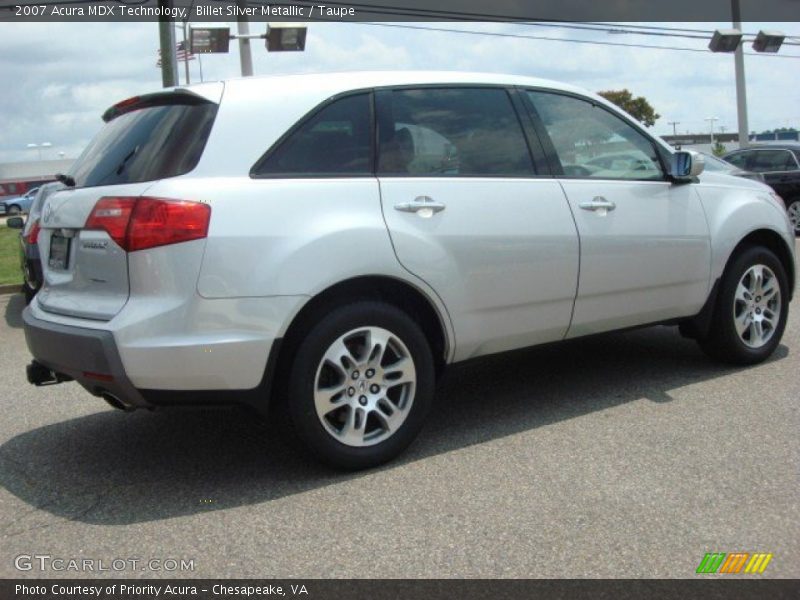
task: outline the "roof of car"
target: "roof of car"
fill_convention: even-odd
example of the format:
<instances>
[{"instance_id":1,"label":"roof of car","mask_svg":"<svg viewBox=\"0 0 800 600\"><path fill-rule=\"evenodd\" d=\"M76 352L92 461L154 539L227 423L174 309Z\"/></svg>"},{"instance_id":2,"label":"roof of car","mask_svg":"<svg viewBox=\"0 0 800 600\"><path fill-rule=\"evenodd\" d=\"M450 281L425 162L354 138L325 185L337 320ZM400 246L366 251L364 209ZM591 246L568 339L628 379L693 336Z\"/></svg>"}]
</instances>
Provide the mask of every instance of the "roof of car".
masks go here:
<instances>
[{"instance_id":1,"label":"roof of car","mask_svg":"<svg viewBox=\"0 0 800 600\"><path fill-rule=\"evenodd\" d=\"M732 151L726 154L732 154L744 151L751 150L789 150L800 151L800 142L786 142L774 143L771 142L767 143L751 144L746 148L742 148Z\"/></svg>"},{"instance_id":2,"label":"roof of car","mask_svg":"<svg viewBox=\"0 0 800 600\"><path fill-rule=\"evenodd\" d=\"M550 88L585 94L592 94L583 89L556 81L520 75L479 72L445 71L355 71L270 75L226 80L226 84L236 85L269 86L280 82L280 85L291 85L293 79L307 82L314 82L324 85L333 85L343 91L377 87L401 85L461 84L496 85L519 85Z\"/></svg>"}]
</instances>

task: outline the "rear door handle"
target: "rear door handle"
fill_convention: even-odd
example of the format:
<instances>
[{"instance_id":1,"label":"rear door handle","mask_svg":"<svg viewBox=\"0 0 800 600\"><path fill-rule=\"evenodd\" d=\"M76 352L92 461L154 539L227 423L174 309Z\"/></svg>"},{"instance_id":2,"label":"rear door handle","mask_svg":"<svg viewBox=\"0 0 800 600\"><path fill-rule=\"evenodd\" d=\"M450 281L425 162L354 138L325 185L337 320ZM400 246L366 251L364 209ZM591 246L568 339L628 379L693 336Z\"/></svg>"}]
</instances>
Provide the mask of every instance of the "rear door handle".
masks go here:
<instances>
[{"instance_id":1,"label":"rear door handle","mask_svg":"<svg viewBox=\"0 0 800 600\"><path fill-rule=\"evenodd\" d=\"M413 212L424 218L429 218L434 214L442 211L446 208L445 204L434 201L430 196L419 196L411 202L401 203L394 205L395 210L403 212Z\"/></svg>"},{"instance_id":2,"label":"rear door handle","mask_svg":"<svg viewBox=\"0 0 800 600\"><path fill-rule=\"evenodd\" d=\"M584 202L579 205L581 209L593 211L597 211L604 215L607 211L612 211L616 208L616 204L612 201L607 200L603 197L597 195L592 201Z\"/></svg>"}]
</instances>

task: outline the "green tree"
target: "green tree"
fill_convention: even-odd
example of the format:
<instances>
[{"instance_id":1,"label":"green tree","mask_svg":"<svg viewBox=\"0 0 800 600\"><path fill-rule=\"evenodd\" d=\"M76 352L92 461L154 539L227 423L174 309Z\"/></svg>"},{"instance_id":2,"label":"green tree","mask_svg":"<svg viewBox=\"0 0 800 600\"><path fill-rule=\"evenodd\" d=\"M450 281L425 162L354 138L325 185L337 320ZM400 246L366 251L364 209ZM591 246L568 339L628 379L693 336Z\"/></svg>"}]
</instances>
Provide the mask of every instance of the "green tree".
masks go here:
<instances>
[{"instance_id":1,"label":"green tree","mask_svg":"<svg viewBox=\"0 0 800 600\"><path fill-rule=\"evenodd\" d=\"M660 116L644 96L639 96L634 98L632 93L627 89L621 90L610 90L597 92L598 94L624 110L629 114L641 122L647 127L652 127Z\"/></svg>"},{"instance_id":2,"label":"green tree","mask_svg":"<svg viewBox=\"0 0 800 600\"><path fill-rule=\"evenodd\" d=\"M719 140L715 140L714 145L713 143L712 151L715 156L721 156L726 153L726 148Z\"/></svg>"}]
</instances>

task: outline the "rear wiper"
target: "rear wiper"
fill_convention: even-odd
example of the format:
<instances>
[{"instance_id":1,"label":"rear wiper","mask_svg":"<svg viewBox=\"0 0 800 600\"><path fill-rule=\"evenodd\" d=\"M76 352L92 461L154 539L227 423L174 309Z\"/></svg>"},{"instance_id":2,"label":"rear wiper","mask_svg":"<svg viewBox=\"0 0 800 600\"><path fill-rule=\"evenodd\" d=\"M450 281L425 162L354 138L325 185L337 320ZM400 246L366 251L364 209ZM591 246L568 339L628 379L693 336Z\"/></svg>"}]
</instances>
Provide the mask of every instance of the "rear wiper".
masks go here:
<instances>
[{"instance_id":1,"label":"rear wiper","mask_svg":"<svg viewBox=\"0 0 800 600\"><path fill-rule=\"evenodd\" d=\"M139 146L135 146L127 156L123 158L123 159L115 171L117 176L121 175L126 166L126 163L139 151Z\"/></svg>"},{"instance_id":2,"label":"rear wiper","mask_svg":"<svg viewBox=\"0 0 800 600\"><path fill-rule=\"evenodd\" d=\"M76 183L73 177L69 175L59 173L55 176L57 181L58 181L69 187L75 187Z\"/></svg>"}]
</instances>

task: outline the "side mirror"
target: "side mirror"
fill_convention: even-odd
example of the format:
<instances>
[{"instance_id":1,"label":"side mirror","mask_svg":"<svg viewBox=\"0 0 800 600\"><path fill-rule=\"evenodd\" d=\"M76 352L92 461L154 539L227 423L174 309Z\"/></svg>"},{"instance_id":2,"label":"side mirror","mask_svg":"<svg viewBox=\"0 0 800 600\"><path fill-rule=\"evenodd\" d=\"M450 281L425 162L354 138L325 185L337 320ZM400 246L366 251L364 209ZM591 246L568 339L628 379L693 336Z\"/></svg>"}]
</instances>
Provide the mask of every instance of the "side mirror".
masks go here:
<instances>
[{"instance_id":1,"label":"side mirror","mask_svg":"<svg viewBox=\"0 0 800 600\"><path fill-rule=\"evenodd\" d=\"M8 228L13 229L24 229L24 221L22 217L9 217L6 222Z\"/></svg>"},{"instance_id":2,"label":"side mirror","mask_svg":"<svg viewBox=\"0 0 800 600\"><path fill-rule=\"evenodd\" d=\"M702 154L694 152L682 151L673 153L670 170L670 174L673 179L681 181L691 180L703 172L705 164Z\"/></svg>"}]
</instances>

